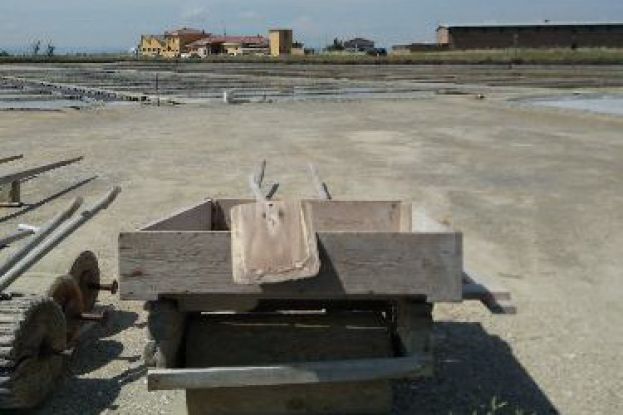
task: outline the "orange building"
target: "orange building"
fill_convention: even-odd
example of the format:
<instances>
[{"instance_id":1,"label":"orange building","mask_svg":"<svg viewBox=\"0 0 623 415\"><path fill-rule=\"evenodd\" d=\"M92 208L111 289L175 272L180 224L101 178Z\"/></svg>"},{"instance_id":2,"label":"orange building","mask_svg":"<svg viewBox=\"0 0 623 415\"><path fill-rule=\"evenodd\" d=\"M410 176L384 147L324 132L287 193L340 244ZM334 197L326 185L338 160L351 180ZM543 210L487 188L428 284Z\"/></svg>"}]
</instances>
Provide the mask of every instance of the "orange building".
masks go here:
<instances>
[{"instance_id":1,"label":"orange building","mask_svg":"<svg viewBox=\"0 0 623 415\"><path fill-rule=\"evenodd\" d=\"M153 57L176 58L181 57L183 53L188 53L188 44L210 35L204 31L190 28L182 28L177 30L166 32L162 35L142 35L140 41L139 50L140 56Z\"/></svg>"}]
</instances>

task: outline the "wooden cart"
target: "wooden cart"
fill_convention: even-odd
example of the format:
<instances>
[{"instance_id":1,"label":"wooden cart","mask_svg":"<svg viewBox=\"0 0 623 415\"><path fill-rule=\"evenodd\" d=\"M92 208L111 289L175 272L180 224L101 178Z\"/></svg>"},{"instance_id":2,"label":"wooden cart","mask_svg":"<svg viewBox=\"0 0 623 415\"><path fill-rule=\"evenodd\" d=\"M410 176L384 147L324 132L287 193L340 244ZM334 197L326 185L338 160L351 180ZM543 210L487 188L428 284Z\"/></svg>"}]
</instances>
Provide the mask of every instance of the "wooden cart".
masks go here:
<instances>
[{"instance_id":1,"label":"wooden cart","mask_svg":"<svg viewBox=\"0 0 623 415\"><path fill-rule=\"evenodd\" d=\"M424 216L414 204L400 201L331 201L325 184L315 180L324 199L303 202L310 208L317 235L321 269L314 278L270 284L240 285L232 281L230 211L234 206L256 202L252 199L209 199L135 232L122 233L119 238L120 294L122 299L147 301L149 337L145 351L149 390L186 389L189 413L222 414L304 414L390 413L391 391L389 380L432 375L431 314L434 302L462 302L465 295L472 299L480 299L498 311L510 311L507 293L490 291L465 274L463 268L462 234ZM254 190L259 199L262 175L256 175Z\"/></svg>"}]
</instances>

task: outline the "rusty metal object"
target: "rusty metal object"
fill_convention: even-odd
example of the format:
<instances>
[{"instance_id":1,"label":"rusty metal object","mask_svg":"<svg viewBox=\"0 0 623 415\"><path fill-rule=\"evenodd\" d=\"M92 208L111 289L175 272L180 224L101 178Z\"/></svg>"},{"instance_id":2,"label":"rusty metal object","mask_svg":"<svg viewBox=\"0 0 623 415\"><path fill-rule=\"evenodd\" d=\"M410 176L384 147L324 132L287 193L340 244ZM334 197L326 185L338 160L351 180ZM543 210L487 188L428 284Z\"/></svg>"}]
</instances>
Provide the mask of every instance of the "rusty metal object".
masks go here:
<instances>
[{"instance_id":1,"label":"rusty metal object","mask_svg":"<svg viewBox=\"0 0 623 415\"><path fill-rule=\"evenodd\" d=\"M88 288L91 290L102 291L107 291L114 295L117 293L118 289L118 283L115 279L112 283L106 284L93 284L95 283L88 284Z\"/></svg>"},{"instance_id":2,"label":"rusty metal object","mask_svg":"<svg viewBox=\"0 0 623 415\"><path fill-rule=\"evenodd\" d=\"M85 251L80 254L73 264L69 272L69 273L77 283L82 294L83 302L83 311L87 312L92 310L96 302L99 291L98 289L93 289L93 287L100 286L100 272L98 262L94 253L90 251Z\"/></svg>"},{"instance_id":3,"label":"rusty metal object","mask_svg":"<svg viewBox=\"0 0 623 415\"><path fill-rule=\"evenodd\" d=\"M82 313L79 318L81 321L94 322L104 325L109 321L110 317L110 312L107 310L102 311L104 312L98 313Z\"/></svg>"},{"instance_id":4,"label":"rusty metal object","mask_svg":"<svg viewBox=\"0 0 623 415\"><path fill-rule=\"evenodd\" d=\"M63 312L67 325L67 342L70 343L74 341L78 334L82 323L79 318L84 311L84 303L82 291L74 278L69 275L58 276L48 291L48 296L52 298L59 306Z\"/></svg>"}]
</instances>

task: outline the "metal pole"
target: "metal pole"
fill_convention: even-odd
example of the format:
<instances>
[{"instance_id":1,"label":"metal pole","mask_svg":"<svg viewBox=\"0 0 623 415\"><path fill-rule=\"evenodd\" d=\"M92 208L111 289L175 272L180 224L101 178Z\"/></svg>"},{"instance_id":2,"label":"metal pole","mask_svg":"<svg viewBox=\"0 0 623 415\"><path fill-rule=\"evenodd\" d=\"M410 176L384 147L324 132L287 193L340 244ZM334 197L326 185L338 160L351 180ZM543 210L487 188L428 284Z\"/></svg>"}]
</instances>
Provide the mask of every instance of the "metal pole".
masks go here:
<instances>
[{"instance_id":1,"label":"metal pole","mask_svg":"<svg viewBox=\"0 0 623 415\"><path fill-rule=\"evenodd\" d=\"M56 216L40 229L30 241L6 260L0 267L0 277L9 270L24 257L46 237L56 229L76 212L83 202L83 198L76 198L70 205Z\"/></svg>"},{"instance_id":2,"label":"metal pole","mask_svg":"<svg viewBox=\"0 0 623 415\"><path fill-rule=\"evenodd\" d=\"M25 238L36 233L32 230L27 230L23 231L19 231L6 237L0 237L0 249L1 249L15 242Z\"/></svg>"},{"instance_id":3,"label":"metal pole","mask_svg":"<svg viewBox=\"0 0 623 415\"><path fill-rule=\"evenodd\" d=\"M160 100L159 87L159 75L160 74L156 73L155 84L157 100L157 105L159 108L160 104Z\"/></svg>"},{"instance_id":4,"label":"metal pole","mask_svg":"<svg viewBox=\"0 0 623 415\"><path fill-rule=\"evenodd\" d=\"M63 228L54 233L41 244L34 249L0 278L0 292L5 289L51 250L89 220L102 210L107 208L116 198L121 191L121 188L117 186L110 191L105 197L89 209L85 210L65 224Z\"/></svg>"}]
</instances>

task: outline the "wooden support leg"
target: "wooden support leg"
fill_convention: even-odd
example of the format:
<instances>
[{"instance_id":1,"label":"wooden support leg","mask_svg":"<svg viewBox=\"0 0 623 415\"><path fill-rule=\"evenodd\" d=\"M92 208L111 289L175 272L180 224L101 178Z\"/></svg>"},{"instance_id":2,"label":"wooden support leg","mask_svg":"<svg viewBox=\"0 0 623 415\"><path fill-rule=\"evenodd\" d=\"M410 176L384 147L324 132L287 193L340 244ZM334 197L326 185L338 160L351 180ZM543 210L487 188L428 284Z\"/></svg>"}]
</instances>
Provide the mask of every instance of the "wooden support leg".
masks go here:
<instances>
[{"instance_id":1,"label":"wooden support leg","mask_svg":"<svg viewBox=\"0 0 623 415\"><path fill-rule=\"evenodd\" d=\"M11 185L3 186L0 190L0 207L18 207L22 206L21 197L21 185L20 181L14 181L9 184Z\"/></svg>"},{"instance_id":2,"label":"wooden support leg","mask_svg":"<svg viewBox=\"0 0 623 415\"><path fill-rule=\"evenodd\" d=\"M146 303L145 308L149 313L148 318L148 340L144 352L144 359L146 367L171 368L178 367L181 363L182 353L180 349L183 343L186 323L186 313L180 312L175 301L169 300L159 300Z\"/></svg>"},{"instance_id":3,"label":"wooden support leg","mask_svg":"<svg viewBox=\"0 0 623 415\"><path fill-rule=\"evenodd\" d=\"M432 324L433 326L432 313L433 305L428 303L403 300L398 302L396 311L395 332L399 339L404 353L408 355L420 354L421 355L430 355L432 363ZM433 368L431 363L430 367L418 376L432 376Z\"/></svg>"}]
</instances>

